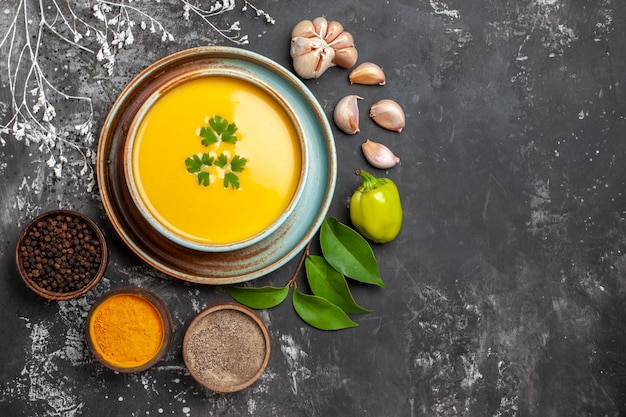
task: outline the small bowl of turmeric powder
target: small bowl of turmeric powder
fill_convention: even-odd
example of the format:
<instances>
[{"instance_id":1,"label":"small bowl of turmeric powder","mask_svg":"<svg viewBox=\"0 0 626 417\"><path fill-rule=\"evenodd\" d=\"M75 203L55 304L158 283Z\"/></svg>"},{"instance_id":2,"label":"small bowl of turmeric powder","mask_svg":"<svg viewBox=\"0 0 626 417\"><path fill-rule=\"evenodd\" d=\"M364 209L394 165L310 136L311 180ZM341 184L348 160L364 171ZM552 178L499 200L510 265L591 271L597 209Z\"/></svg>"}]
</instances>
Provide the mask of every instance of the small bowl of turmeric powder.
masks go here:
<instances>
[{"instance_id":1,"label":"small bowl of turmeric powder","mask_svg":"<svg viewBox=\"0 0 626 417\"><path fill-rule=\"evenodd\" d=\"M110 291L100 297L92 307L88 315L86 324L87 342L92 353L98 361L108 368L121 373L141 372L151 367L161 360L168 348L172 337L172 321L170 313L164 302L150 291L135 286L124 286Z\"/></svg>"}]
</instances>

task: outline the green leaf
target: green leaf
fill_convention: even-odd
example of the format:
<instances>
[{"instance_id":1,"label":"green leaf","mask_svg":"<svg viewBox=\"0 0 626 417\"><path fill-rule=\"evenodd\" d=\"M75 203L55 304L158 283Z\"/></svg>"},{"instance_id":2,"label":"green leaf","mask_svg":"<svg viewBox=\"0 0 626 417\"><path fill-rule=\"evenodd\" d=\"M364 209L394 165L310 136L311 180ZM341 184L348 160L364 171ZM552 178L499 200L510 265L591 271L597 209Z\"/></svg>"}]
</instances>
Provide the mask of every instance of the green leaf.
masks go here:
<instances>
[{"instance_id":1,"label":"green leaf","mask_svg":"<svg viewBox=\"0 0 626 417\"><path fill-rule=\"evenodd\" d=\"M275 307L284 301L288 294L289 290L289 286L281 287L277 287L267 286L258 288L250 287L226 286L226 290L232 298L242 304L255 309L267 309Z\"/></svg>"},{"instance_id":2,"label":"green leaf","mask_svg":"<svg viewBox=\"0 0 626 417\"><path fill-rule=\"evenodd\" d=\"M221 136L221 140L224 142L231 143L233 144L237 142L236 131L238 130L237 126L233 123L231 123L222 131Z\"/></svg>"},{"instance_id":3,"label":"green leaf","mask_svg":"<svg viewBox=\"0 0 626 417\"><path fill-rule=\"evenodd\" d=\"M232 172L242 172L247 162L247 159L239 156L240 155L235 155L232 159L230 163L231 167Z\"/></svg>"},{"instance_id":4,"label":"green leaf","mask_svg":"<svg viewBox=\"0 0 626 417\"><path fill-rule=\"evenodd\" d=\"M384 288L385 285L380 275L379 268L370 245L359 233L347 226L341 223L337 219L330 217L326 217L322 224L320 232L320 243L324 257L332 267L346 276L360 282L377 285Z\"/></svg>"},{"instance_id":5,"label":"green leaf","mask_svg":"<svg viewBox=\"0 0 626 417\"><path fill-rule=\"evenodd\" d=\"M209 121L210 126L212 127L214 131L220 134L226 129L228 125L228 121L219 115L217 115L212 118Z\"/></svg>"},{"instance_id":6,"label":"green leaf","mask_svg":"<svg viewBox=\"0 0 626 417\"><path fill-rule=\"evenodd\" d=\"M306 257L305 266L307 278L310 287L314 295L321 297L331 302L339 307L346 313L363 313L372 311L359 306L355 301L349 289L348 285L344 276L336 270L321 256L316 256L310 255Z\"/></svg>"},{"instance_id":7,"label":"green leaf","mask_svg":"<svg viewBox=\"0 0 626 417\"><path fill-rule=\"evenodd\" d=\"M217 115L208 120L210 127L202 127L199 134L202 139L201 143L205 146L209 146L220 141L233 144L237 142L237 138L236 133L238 129L235 123L230 123L225 119L218 115Z\"/></svg>"},{"instance_id":8,"label":"green leaf","mask_svg":"<svg viewBox=\"0 0 626 417\"><path fill-rule=\"evenodd\" d=\"M187 167L187 171L190 173L196 173L200 171L202 166L202 162L199 156L197 155L193 155L185 160L185 163Z\"/></svg>"},{"instance_id":9,"label":"green leaf","mask_svg":"<svg viewBox=\"0 0 626 417\"><path fill-rule=\"evenodd\" d=\"M225 174L224 179L224 188L228 188L229 184L233 189L238 189L240 186L239 180L236 174L230 172Z\"/></svg>"},{"instance_id":10,"label":"green leaf","mask_svg":"<svg viewBox=\"0 0 626 417\"><path fill-rule=\"evenodd\" d=\"M224 168L228 163L228 159L226 155L227 154L221 153L217 158L214 163L217 166L221 168Z\"/></svg>"},{"instance_id":11,"label":"green leaf","mask_svg":"<svg viewBox=\"0 0 626 417\"><path fill-rule=\"evenodd\" d=\"M208 186L210 183L210 175L208 172L204 171L200 172L197 175L198 184L205 186Z\"/></svg>"},{"instance_id":12,"label":"green leaf","mask_svg":"<svg viewBox=\"0 0 626 417\"><path fill-rule=\"evenodd\" d=\"M329 301L321 297L302 293L295 287L292 298L294 308L299 316L307 323L312 326L321 330L338 330L358 326L358 324L351 320L343 310Z\"/></svg>"},{"instance_id":13,"label":"green leaf","mask_svg":"<svg viewBox=\"0 0 626 417\"><path fill-rule=\"evenodd\" d=\"M214 130L210 128L206 127L201 127L199 135L202 139L201 143L205 146L209 146L217 142L218 138L214 132Z\"/></svg>"},{"instance_id":14,"label":"green leaf","mask_svg":"<svg viewBox=\"0 0 626 417\"><path fill-rule=\"evenodd\" d=\"M203 153L201 160L203 165L209 167L213 164L214 158L208 153Z\"/></svg>"}]
</instances>

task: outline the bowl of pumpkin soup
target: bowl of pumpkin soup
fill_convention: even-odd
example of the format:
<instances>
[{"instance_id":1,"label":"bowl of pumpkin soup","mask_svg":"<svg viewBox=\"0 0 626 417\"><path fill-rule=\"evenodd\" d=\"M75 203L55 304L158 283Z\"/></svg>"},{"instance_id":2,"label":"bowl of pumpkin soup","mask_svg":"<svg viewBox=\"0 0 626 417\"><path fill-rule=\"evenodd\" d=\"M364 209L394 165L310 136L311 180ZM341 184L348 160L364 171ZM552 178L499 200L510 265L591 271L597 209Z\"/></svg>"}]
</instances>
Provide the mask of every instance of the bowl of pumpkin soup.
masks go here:
<instances>
[{"instance_id":1,"label":"bowl of pumpkin soup","mask_svg":"<svg viewBox=\"0 0 626 417\"><path fill-rule=\"evenodd\" d=\"M139 211L155 230L175 243L199 251L233 251L252 245L270 235L288 218L299 199L307 170L307 146L298 119L291 108L268 83L232 69L215 68L210 71L204 68L186 72L163 83L144 103L132 122L124 150L124 168L130 194Z\"/></svg>"},{"instance_id":2,"label":"bowl of pumpkin soup","mask_svg":"<svg viewBox=\"0 0 626 417\"><path fill-rule=\"evenodd\" d=\"M304 83L286 67L260 54L240 48L220 46L203 46L180 51L153 62L133 77L112 104L100 132L96 167L99 191L107 217L121 240L140 258L159 271L175 278L197 283L222 285L243 282L261 277L279 268L297 256L318 231L332 201L337 175L337 160L332 128L320 103Z\"/></svg>"}]
</instances>

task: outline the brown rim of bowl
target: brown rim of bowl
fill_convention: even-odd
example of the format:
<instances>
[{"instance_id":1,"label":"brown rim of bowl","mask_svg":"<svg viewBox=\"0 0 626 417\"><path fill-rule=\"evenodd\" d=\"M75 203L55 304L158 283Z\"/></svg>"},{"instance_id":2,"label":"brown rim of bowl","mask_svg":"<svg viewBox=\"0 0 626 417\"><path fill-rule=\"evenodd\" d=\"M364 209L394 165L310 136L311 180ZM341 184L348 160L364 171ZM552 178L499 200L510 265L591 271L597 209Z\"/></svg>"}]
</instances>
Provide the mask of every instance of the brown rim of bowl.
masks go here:
<instances>
[{"instance_id":1,"label":"brown rim of bowl","mask_svg":"<svg viewBox=\"0 0 626 417\"><path fill-rule=\"evenodd\" d=\"M250 386L258 380L265 370L269 361L271 348L269 333L266 325L257 313L251 309L238 303L230 302L221 302L207 307L195 316L189 324L186 331L183 339L182 350L184 362L187 369L193 378L199 383L205 387L213 391L223 393L231 393L240 391ZM254 375L248 379L237 384L225 385L220 385L212 384L204 380L198 372L190 366L191 354L189 347L189 341L191 333L198 324L207 316L220 310L233 310L242 313L255 322L263 335L265 352L261 365Z\"/></svg>"},{"instance_id":2,"label":"brown rim of bowl","mask_svg":"<svg viewBox=\"0 0 626 417\"><path fill-rule=\"evenodd\" d=\"M160 298L150 291L139 287L131 286L123 286L111 290L102 295L92 306L88 314L85 324L85 332L88 346L94 357L103 365L109 369L121 373L132 373L145 371L153 366L161 360L169 348L173 331L173 324L171 315L167 306ZM136 295L142 297L153 305L160 314L163 324L163 338L161 346L152 359L142 365L134 367L119 367L110 363L101 355L97 352L92 339L90 329L90 323L94 312L102 303L111 297L119 294L127 294Z\"/></svg>"},{"instance_id":3,"label":"brown rim of bowl","mask_svg":"<svg viewBox=\"0 0 626 417\"><path fill-rule=\"evenodd\" d=\"M104 275L108 262L108 249L106 241L100 228L87 216L79 212L72 210L52 210L43 213L37 216L28 223L22 230L18 238L15 251L15 261L18 273L28 288L42 297L51 300L62 301L76 298L85 294L95 286L101 279ZM77 290L68 292L59 292L51 291L41 287L29 278L27 276L22 262L22 258L20 254L20 247L29 230L40 220L55 216L60 214L72 216L78 218L89 226L95 233L100 243L101 251L101 262L95 275L89 283L83 287Z\"/></svg>"}]
</instances>

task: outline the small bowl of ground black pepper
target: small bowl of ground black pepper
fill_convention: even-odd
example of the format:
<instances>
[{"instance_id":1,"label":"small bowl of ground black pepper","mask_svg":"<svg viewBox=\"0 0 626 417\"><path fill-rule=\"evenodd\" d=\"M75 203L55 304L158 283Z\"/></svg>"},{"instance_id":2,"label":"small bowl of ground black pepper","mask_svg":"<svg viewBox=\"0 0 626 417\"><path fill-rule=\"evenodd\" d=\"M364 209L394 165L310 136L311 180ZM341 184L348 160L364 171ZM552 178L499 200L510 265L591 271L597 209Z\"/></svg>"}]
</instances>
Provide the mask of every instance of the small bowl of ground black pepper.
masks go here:
<instances>
[{"instance_id":1,"label":"small bowl of ground black pepper","mask_svg":"<svg viewBox=\"0 0 626 417\"><path fill-rule=\"evenodd\" d=\"M270 355L270 340L267 328L262 320L255 312L244 306L236 303L224 302L207 307L192 320L187 329L183 341L183 359L188 370L194 379L202 385L216 392L230 393L242 390L253 384L263 373L268 363Z\"/></svg>"},{"instance_id":2,"label":"small bowl of ground black pepper","mask_svg":"<svg viewBox=\"0 0 626 417\"><path fill-rule=\"evenodd\" d=\"M98 283L104 274L108 259L107 246L102 232L94 222L83 214L70 210L54 210L42 214L33 219L22 231L17 241L15 257L17 269L22 279L29 288L44 298L52 300L66 300L76 298L86 293Z\"/></svg>"}]
</instances>

